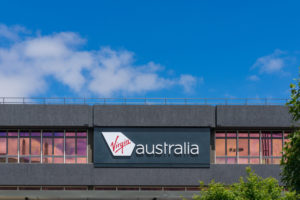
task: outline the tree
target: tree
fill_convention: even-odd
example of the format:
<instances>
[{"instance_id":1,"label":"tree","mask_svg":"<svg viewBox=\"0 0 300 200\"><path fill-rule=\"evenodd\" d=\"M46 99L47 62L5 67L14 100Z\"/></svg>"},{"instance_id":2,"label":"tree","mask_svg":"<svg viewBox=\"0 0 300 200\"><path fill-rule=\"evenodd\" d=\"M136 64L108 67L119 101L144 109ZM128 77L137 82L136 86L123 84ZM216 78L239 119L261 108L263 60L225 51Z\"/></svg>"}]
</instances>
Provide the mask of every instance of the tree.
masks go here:
<instances>
[{"instance_id":1,"label":"tree","mask_svg":"<svg viewBox=\"0 0 300 200\"><path fill-rule=\"evenodd\" d=\"M291 135L288 136L289 142L286 143L284 147L282 161L281 159L281 164L283 168L281 175L282 175L282 181L284 182L288 189L292 190L296 190L297 193L300 194L300 132L299 128L295 128ZM286 103L289 107L289 111L292 116L294 123L300 119L300 78L296 79L296 84L290 84L291 91L291 95L290 100Z\"/></svg>"},{"instance_id":2,"label":"tree","mask_svg":"<svg viewBox=\"0 0 300 200\"><path fill-rule=\"evenodd\" d=\"M247 175L245 180L241 177L239 182L232 185L227 186L223 184L212 181L208 186L208 187L201 190L199 195L196 195L192 198L195 200L296 200L300 198L300 194L298 197L295 192L283 192L283 187L279 186L278 181L274 178L270 177L265 179L257 175L252 171L250 167L246 168Z\"/></svg>"}]
</instances>

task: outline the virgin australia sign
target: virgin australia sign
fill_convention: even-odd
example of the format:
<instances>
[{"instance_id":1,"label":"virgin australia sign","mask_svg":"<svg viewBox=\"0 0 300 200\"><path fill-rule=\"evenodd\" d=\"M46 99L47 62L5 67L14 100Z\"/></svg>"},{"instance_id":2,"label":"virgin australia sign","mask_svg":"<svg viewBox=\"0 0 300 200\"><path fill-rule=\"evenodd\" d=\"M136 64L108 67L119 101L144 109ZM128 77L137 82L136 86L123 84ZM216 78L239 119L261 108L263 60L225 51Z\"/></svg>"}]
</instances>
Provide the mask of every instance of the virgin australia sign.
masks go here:
<instances>
[{"instance_id":1,"label":"virgin australia sign","mask_svg":"<svg viewBox=\"0 0 300 200\"><path fill-rule=\"evenodd\" d=\"M191 128L182 129L184 128L128 128L110 129L106 128L104 129L96 128L94 135L94 162L96 167L155 167L209 167L209 156L210 134L209 129Z\"/></svg>"}]
</instances>

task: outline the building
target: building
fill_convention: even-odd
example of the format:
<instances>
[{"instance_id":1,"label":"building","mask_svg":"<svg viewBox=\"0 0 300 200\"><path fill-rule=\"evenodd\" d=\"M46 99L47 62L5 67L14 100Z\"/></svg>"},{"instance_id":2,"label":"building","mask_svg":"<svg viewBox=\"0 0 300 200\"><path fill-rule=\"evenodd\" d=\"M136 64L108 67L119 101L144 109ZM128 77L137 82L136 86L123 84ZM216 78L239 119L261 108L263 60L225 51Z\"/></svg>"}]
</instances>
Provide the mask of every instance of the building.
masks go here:
<instances>
[{"instance_id":1,"label":"building","mask_svg":"<svg viewBox=\"0 0 300 200\"><path fill-rule=\"evenodd\" d=\"M0 199L14 198L33 199L42 198L55 199L59 198L84 199L156 199L179 199L183 196L190 197L198 191L199 180L209 183L212 179L228 184L238 181L239 177L245 175L245 167L249 165L260 175L264 177L272 176L280 180L280 161L282 148L287 136L291 131L291 125L299 126L299 124L293 124L287 107L278 105L160 105L120 105L30 104L4 104L0 104Z\"/></svg>"}]
</instances>

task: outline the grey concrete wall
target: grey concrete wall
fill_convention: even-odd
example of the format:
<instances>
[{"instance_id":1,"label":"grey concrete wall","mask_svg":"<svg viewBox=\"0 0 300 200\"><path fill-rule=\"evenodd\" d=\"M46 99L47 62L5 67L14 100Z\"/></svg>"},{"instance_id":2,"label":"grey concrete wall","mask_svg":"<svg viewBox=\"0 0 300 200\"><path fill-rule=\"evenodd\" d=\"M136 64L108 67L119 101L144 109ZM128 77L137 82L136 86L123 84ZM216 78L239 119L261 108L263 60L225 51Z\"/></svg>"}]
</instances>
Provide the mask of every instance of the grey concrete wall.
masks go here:
<instances>
[{"instance_id":1,"label":"grey concrete wall","mask_svg":"<svg viewBox=\"0 0 300 200\"><path fill-rule=\"evenodd\" d=\"M207 106L171 105L117 105L119 106L111 105L101 105L97 106L94 106L94 126L101 126L105 127L110 126L138 126L142 127L149 126L154 126L158 127L162 126L169 127L182 127L186 126L199 127L215 127L215 107L211 106Z\"/></svg>"},{"instance_id":2,"label":"grey concrete wall","mask_svg":"<svg viewBox=\"0 0 300 200\"><path fill-rule=\"evenodd\" d=\"M82 127L92 126L92 107L85 105L0 105L0 126L24 127L33 126L46 126L50 127L55 126L64 126L62 127L71 126L84 126Z\"/></svg>"},{"instance_id":3,"label":"grey concrete wall","mask_svg":"<svg viewBox=\"0 0 300 200\"><path fill-rule=\"evenodd\" d=\"M291 127L292 123L292 118L288 111L288 107L284 106L268 106L270 105L262 106L240 106L236 105L232 106L222 106L216 106L216 127L249 127L258 128L262 127L271 128L282 128L280 127L286 128ZM300 126L300 122L293 125Z\"/></svg>"},{"instance_id":4,"label":"grey concrete wall","mask_svg":"<svg viewBox=\"0 0 300 200\"><path fill-rule=\"evenodd\" d=\"M91 164L0 164L0 185L168 185L173 186L177 185L190 186L194 186L198 185L200 180L207 184L213 179L228 184L230 184L238 181L240 176L245 176L245 167L248 165L213 165L209 168L96 168ZM272 176L279 180L280 169L280 165L250 165L256 172L256 173L264 177Z\"/></svg>"}]
</instances>

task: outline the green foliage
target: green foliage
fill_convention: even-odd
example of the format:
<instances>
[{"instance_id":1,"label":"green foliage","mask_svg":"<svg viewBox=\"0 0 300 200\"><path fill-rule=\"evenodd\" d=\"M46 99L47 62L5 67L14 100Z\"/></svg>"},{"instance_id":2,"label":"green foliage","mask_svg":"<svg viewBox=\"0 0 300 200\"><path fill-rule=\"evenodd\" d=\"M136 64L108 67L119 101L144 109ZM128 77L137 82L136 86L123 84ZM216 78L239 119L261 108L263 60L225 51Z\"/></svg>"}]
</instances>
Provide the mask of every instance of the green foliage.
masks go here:
<instances>
[{"instance_id":1,"label":"green foliage","mask_svg":"<svg viewBox=\"0 0 300 200\"><path fill-rule=\"evenodd\" d=\"M283 151L283 156L281 162L282 167L283 165L282 176L282 180L290 190L296 190L297 193L300 194L300 131L299 129L295 129L294 131L289 137L290 142L285 144ZM298 121L300 118L300 79L296 79L297 84L292 84L290 85L291 91L291 97L287 104L289 107L289 111L292 116L294 121Z\"/></svg>"},{"instance_id":2,"label":"green foliage","mask_svg":"<svg viewBox=\"0 0 300 200\"><path fill-rule=\"evenodd\" d=\"M240 181L230 186L226 186L220 183L216 183L213 181L209 184L207 189L202 189L199 195L196 195L192 198L195 200L298 200L300 197L299 195L298 198L295 192L283 192L283 187L280 187L277 180L273 178L268 178L264 179L253 172L250 167L246 168L247 173L246 180L240 177Z\"/></svg>"}]
</instances>

